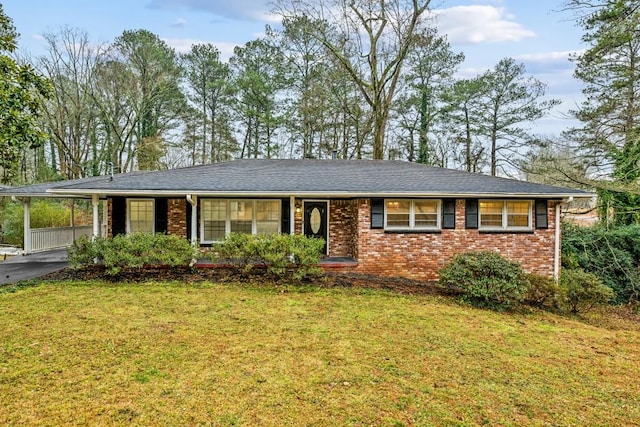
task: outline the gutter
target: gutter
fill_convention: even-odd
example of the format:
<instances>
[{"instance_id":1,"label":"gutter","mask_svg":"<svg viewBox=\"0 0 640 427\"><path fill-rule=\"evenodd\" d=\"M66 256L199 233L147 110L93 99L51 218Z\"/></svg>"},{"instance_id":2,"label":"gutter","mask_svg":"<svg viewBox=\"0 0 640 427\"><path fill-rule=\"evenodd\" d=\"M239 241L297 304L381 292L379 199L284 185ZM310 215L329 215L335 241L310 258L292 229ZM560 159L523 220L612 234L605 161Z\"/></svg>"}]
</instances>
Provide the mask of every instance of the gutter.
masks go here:
<instances>
[{"instance_id":1,"label":"gutter","mask_svg":"<svg viewBox=\"0 0 640 427\"><path fill-rule=\"evenodd\" d=\"M387 192L373 193L369 192L325 191L320 192L291 190L291 191L210 191L160 190L124 190L112 189L108 190L86 189L73 191L62 189L50 189L48 194L73 195L87 195L98 194L103 196L114 195L134 196L179 197L193 196L202 197L238 197L287 198L294 194L298 198L403 198L407 197L434 198L517 198L538 199L542 198L551 199L580 198L591 198L597 196L592 193L492 193L449 193L435 192L431 193L419 192Z\"/></svg>"}]
</instances>

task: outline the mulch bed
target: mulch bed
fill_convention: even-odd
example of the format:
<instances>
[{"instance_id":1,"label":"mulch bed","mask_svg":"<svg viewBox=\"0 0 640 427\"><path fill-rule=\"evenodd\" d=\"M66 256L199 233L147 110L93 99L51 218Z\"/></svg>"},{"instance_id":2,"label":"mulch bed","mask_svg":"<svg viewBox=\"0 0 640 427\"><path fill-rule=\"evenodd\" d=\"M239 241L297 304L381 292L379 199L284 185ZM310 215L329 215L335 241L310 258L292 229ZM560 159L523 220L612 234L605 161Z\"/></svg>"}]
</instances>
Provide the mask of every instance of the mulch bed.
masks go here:
<instances>
[{"instance_id":1,"label":"mulch bed","mask_svg":"<svg viewBox=\"0 0 640 427\"><path fill-rule=\"evenodd\" d=\"M207 281L222 282L265 283L280 284L277 280L260 271L247 275L228 268L203 268L183 267L167 268L151 267L135 269L124 269L114 275L107 275L101 266L90 266L79 269L68 268L43 276L43 280L53 281L74 280L82 281L99 280L114 282L130 282L138 283L152 281L177 281L187 283L195 283ZM448 293L436 283L409 279L400 277L384 277L372 275L353 273L338 273L330 272L318 277L302 281L302 285L312 285L322 287L337 287L390 290L405 294L420 295L443 295ZM281 283L291 283L289 280Z\"/></svg>"}]
</instances>

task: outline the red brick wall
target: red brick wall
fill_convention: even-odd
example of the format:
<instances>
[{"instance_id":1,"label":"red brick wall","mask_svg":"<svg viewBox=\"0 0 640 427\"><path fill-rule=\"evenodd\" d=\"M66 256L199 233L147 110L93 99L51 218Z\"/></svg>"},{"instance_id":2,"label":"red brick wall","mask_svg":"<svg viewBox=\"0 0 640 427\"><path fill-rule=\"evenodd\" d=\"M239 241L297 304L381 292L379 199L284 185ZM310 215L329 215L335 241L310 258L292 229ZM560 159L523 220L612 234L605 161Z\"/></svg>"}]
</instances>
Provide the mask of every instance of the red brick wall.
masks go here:
<instances>
[{"instance_id":1,"label":"red brick wall","mask_svg":"<svg viewBox=\"0 0 640 427\"><path fill-rule=\"evenodd\" d=\"M548 229L535 230L528 233L482 233L477 230L465 229L465 200L458 200L456 204L456 229L429 234L387 233L382 230L370 228L370 200L361 198L358 202L358 221L359 229L357 241L359 254L357 272L391 276L402 276L428 280L437 280L438 270L446 266L454 255L469 250L493 250L514 261L521 263L526 271L552 277L554 268L554 232L556 224L555 213L555 202L548 202Z\"/></svg>"},{"instance_id":2,"label":"red brick wall","mask_svg":"<svg viewBox=\"0 0 640 427\"><path fill-rule=\"evenodd\" d=\"M355 249L357 245L357 217L358 205L357 200L331 200L329 210L329 256L334 257L355 257Z\"/></svg>"},{"instance_id":3,"label":"red brick wall","mask_svg":"<svg viewBox=\"0 0 640 427\"><path fill-rule=\"evenodd\" d=\"M167 228L167 234L173 234L187 238L187 223L186 212L187 208L186 204L187 202L185 198L181 198L179 199L169 199L167 213L168 217Z\"/></svg>"},{"instance_id":4,"label":"red brick wall","mask_svg":"<svg viewBox=\"0 0 640 427\"><path fill-rule=\"evenodd\" d=\"M335 257L354 257L359 263L351 269L357 272L390 276L401 276L435 281L438 277L437 272L449 263L452 257L467 250L494 250L514 261L521 263L526 271L552 277L554 268L555 207L558 202L548 202L548 229L535 230L527 233L483 233L477 230L465 229L465 200L458 200L456 204L456 229L430 233L386 233L380 229L371 230L370 225L370 199L360 199L356 200L330 200L329 235L329 255ZM168 233L187 237L186 199L169 199L168 204ZM302 213L295 213L295 233L302 233ZM112 206L110 198L107 203L108 211L108 233L111 233L111 214Z\"/></svg>"}]
</instances>

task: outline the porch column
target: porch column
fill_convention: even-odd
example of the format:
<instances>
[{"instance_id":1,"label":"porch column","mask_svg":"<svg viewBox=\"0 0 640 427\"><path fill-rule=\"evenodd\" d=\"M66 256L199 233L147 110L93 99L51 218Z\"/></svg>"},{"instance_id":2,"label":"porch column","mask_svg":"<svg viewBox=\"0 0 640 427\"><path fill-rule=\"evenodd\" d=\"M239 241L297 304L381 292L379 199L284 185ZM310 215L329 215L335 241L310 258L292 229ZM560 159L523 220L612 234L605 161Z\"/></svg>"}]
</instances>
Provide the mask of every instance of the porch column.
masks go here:
<instances>
[{"instance_id":1,"label":"porch column","mask_svg":"<svg viewBox=\"0 0 640 427\"><path fill-rule=\"evenodd\" d=\"M28 254L32 251L31 231L30 216L30 198L27 197L22 199L24 208L23 223L24 224L23 248L24 252Z\"/></svg>"},{"instance_id":2,"label":"porch column","mask_svg":"<svg viewBox=\"0 0 640 427\"><path fill-rule=\"evenodd\" d=\"M109 235L108 226L108 200L103 200L102 204L103 208L103 212L101 228L101 236L105 237Z\"/></svg>"},{"instance_id":3,"label":"porch column","mask_svg":"<svg viewBox=\"0 0 640 427\"><path fill-rule=\"evenodd\" d=\"M198 235L198 227L197 218L198 210L197 212L198 201L197 196L193 196L189 194L186 197L187 202L191 204L192 208L191 213L191 234L190 239L193 246L197 245Z\"/></svg>"},{"instance_id":4,"label":"porch column","mask_svg":"<svg viewBox=\"0 0 640 427\"><path fill-rule=\"evenodd\" d=\"M92 233L93 239L94 239L100 236L100 229L99 212L98 208L99 204L99 197L97 194L93 194L92 197L93 219L93 235Z\"/></svg>"},{"instance_id":5,"label":"porch column","mask_svg":"<svg viewBox=\"0 0 640 427\"><path fill-rule=\"evenodd\" d=\"M295 196L290 196L290 227L289 234L293 235L294 233L295 235L295 208L296 210L295 203Z\"/></svg>"}]
</instances>

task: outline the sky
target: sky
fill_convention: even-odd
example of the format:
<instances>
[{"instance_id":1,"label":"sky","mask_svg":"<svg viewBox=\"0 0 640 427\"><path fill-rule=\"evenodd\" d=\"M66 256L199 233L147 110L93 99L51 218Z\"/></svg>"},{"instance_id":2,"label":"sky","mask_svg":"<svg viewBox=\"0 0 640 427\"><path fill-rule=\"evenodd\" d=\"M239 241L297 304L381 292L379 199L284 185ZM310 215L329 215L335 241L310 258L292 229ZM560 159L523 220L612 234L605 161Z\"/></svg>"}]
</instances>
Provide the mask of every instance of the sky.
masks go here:
<instances>
[{"instance_id":1,"label":"sky","mask_svg":"<svg viewBox=\"0 0 640 427\"><path fill-rule=\"evenodd\" d=\"M547 96L562 100L562 104L547 117L536 122L534 132L543 135L555 135L576 123L565 114L582 100L580 82L573 78L573 64L568 60L569 54L585 48L580 41L582 32L575 24L572 13L562 11L563 0L432 0L431 4L436 16L436 24L441 34L446 34L455 52L464 52L466 59L459 71L460 77L472 77L494 66L501 58L512 57L524 64L528 73L548 85ZM91 41L97 44L111 42L125 30L145 29L154 33L179 52L187 52L193 43L211 43L217 46L225 59L232 55L233 48L263 35L266 24L278 27L278 19L270 13L269 0L0 0L5 12L12 20L20 35L19 52L37 56L45 53L44 33L54 33L66 26L86 31Z\"/></svg>"}]
</instances>

